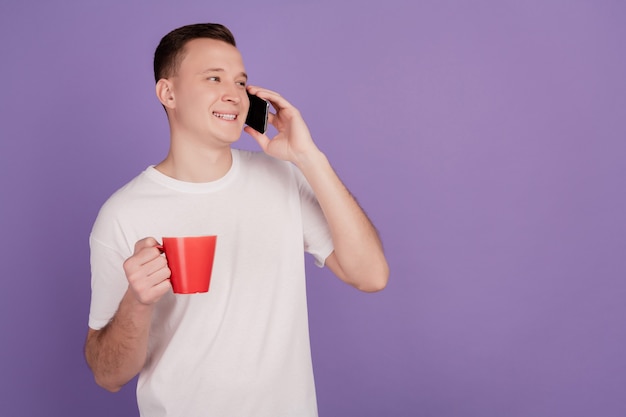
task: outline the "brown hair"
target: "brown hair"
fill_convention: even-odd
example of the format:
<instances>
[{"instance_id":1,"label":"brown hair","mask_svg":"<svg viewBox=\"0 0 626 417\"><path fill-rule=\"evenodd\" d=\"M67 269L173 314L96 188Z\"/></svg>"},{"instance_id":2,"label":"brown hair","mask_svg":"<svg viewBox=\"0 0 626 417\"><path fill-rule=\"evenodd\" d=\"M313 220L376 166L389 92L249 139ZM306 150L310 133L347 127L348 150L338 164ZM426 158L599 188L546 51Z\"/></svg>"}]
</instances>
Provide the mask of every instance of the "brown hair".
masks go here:
<instances>
[{"instance_id":1,"label":"brown hair","mask_svg":"<svg viewBox=\"0 0 626 417\"><path fill-rule=\"evenodd\" d=\"M162 78L167 78L175 75L181 62L185 55L185 47L186 43L194 39L201 38L207 38L222 41L236 47L236 43L233 35L230 30L221 24L211 23L201 23L188 25L178 28L170 32L162 38L156 49L154 56L154 70L155 82Z\"/></svg>"}]
</instances>

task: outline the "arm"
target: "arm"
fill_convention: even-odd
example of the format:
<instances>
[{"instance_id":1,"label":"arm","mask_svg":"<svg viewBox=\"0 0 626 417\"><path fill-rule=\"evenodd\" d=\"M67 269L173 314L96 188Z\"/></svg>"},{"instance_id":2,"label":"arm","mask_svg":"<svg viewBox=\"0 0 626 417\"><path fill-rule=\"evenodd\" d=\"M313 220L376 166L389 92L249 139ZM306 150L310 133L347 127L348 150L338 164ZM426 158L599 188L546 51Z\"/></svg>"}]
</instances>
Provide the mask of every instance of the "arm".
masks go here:
<instances>
[{"instance_id":1,"label":"arm","mask_svg":"<svg viewBox=\"0 0 626 417\"><path fill-rule=\"evenodd\" d=\"M124 268L130 286L121 301L118 310L110 322L100 330L89 329L85 346L85 356L98 384L109 391L116 392L142 370L146 359L149 330L154 305L171 287L169 280L170 273L166 261L155 246L157 242L150 237L136 243L134 254L124 262Z\"/></svg>"},{"instance_id":2,"label":"arm","mask_svg":"<svg viewBox=\"0 0 626 417\"><path fill-rule=\"evenodd\" d=\"M387 285L389 271L387 263L377 231L357 202L336 174L324 154L319 152L302 159L297 165L301 170L315 193L329 225L335 250L326 260L326 265L342 280L360 290L369 292L382 290Z\"/></svg>"},{"instance_id":3,"label":"arm","mask_svg":"<svg viewBox=\"0 0 626 417\"><path fill-rule=\"evenodd\" d=\"M371 222L337 175L324 154L317 148L299 111L277 93L266 90L250 87L250 92L270 101L277 111L275 115L271 114L269 120L279 132L272 140L248 127L244 128L259 144L265 153L274 157L294 163L302 172L311 186L320 204L329 226L335 250L326 260L326 265L343 281L363 291L377 291L383 289L388 281L389 269L378 234Z\"/></svg>"}]
</instances>

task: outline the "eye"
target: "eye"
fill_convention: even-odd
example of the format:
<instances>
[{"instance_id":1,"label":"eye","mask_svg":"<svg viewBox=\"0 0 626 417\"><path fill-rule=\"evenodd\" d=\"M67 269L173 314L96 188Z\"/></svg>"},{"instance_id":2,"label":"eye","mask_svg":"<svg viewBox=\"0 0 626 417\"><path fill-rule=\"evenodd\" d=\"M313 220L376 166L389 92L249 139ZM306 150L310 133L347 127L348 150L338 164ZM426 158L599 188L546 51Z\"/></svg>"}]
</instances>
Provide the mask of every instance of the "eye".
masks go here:
<instances>
[{"instance_id":1,"label":"eye","mask_svg":"<svg viewBox=\"0 0 626 417\"><path fill-rule=\"evenodd\" d=\"M216 76L209 76L211 77L207 77L208 82L209 81L216 82L221 82L220 77Z\"/></svg>"},{"instance_id":2,"label":"eye","mask_svg":"<svg viewBox=\"0 0 626 417\"><path fill-rule=\"evenodd\" d=\"M244 87L245 89L247 82L245 81L240 81L236 82L237 85L241 87Z\"/></svg>"}]
</instances>

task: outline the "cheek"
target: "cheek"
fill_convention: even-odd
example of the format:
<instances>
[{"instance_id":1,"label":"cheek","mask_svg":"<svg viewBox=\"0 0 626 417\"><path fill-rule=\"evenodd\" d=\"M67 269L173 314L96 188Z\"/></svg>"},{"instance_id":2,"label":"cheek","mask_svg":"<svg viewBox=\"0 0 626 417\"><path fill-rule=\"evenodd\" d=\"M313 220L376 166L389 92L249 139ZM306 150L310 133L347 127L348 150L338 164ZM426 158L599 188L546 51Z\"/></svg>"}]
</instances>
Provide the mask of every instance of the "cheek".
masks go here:
<instances>
[{"instance_id":1,"label":"cheek","mask_svg":"<svg viewBox=\"0 0 626 417\"><path fill-rule=\"evenodd\" d=\"M241 100L242 106L242 112L247 115L248 112L250 108L250 102L247 96L247 95Z\"/></svg>"},{"instance_id":2,"label":"cheek","mask_svg":"<svg viewBox=\"0 0 626 417\"><path fill-rule=\"evenodd\" d=\"M185 96L179 109L185 119L192 123L206 123L208 115L210 115L210 102L206 98L201 95L196 94Z\"/></svg>"},{"instance_id":3,"label":"cheek","mask_svg":"<svg viewBox=\"0 0 626 417\"><path fill-rule=\"evenodd\" d=\"M176 93L176 97L177 101L179 101L181 106L189 107L200 104L202 99L205 94L202 94L202 89L188 83L179 85Z\"/></svg>"},{"instance_id":4,"label":"cheek","mask_svg":"<svg viewBox=\"0 0 626 417\"><path fill-rule=\"evenodd\" d=\"M202 95L192 91L188 91L181 97L181 101L185 107L193 107L201 105L202 99Z\"/></svg>"}]
</instances>

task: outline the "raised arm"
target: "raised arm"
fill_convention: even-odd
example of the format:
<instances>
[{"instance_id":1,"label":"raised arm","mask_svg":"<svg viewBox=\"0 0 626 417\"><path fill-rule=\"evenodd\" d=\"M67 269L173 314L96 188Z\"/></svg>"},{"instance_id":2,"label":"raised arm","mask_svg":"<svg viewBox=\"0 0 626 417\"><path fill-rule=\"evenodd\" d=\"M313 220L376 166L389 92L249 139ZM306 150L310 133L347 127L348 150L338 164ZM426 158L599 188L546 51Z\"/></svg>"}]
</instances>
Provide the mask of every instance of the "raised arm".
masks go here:
<instances>
[{"instance_id":1,"label":"raised arm","mask_svg":"<svg viewBox=\"0 0 626 417\"><path fill-rule=\"evenodd\" d=\"M133 255L125 261L124 267L129 283L128 289L121 301L118 310L112 319L106 326L99 330L89 329L85 346L85 357L93 373L97 384L112 392L116 392L140 372L146 360L149 329L154 305L171 287L169 280L170 272L165 259L160 255L160 251L154 246L158 243L152 237L138 241Z\"/></svg>"},{"instance_id":2,"label":"raised arm","mask_svg":"<svg viewBox=\"0 0 626 417\"><path fill-rule=\"evenodd\" d=\"M373 292L383 289L388 281L389 269L377 231L355 199L338 177L325 155L318 149L311 137L309 130L297 109L281 96L274 92L249 86L249 92L270 101L276 110L276 114L270 114L269 122L279 131L272 140L248 127L244 128L259 144L265 153L271 156L294 163L302 172L311 186L318 200L329 225L335 250L326 261L326 265L343 281L363 291Z\"/></svg>"}]
</instances>

